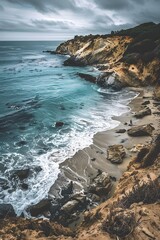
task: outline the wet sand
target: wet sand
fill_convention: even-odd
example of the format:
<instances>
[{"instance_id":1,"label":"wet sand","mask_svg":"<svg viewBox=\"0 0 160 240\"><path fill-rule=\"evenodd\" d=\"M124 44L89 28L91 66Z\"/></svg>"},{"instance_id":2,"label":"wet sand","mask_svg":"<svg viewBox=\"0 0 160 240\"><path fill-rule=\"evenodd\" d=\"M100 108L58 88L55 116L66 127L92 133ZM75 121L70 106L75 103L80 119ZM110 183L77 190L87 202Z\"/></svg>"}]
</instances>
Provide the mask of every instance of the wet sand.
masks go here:
<instances>
[{"instance_id":1,"label":"wet sand","mask_svg":"<svg viewBox=\"0 0 160 240\"><path fill-rule=\"evenodd\" d=\"M159 116L153 114L146 116L141 119L136 119L134 116L135 112L137 112L143 107L142 103L147 100L151 101L147 106L151 108L153 113L157 111L157 107L153 103L156 101L152 100L152 89L148 88L144 89L138 88L132 88L133 91L139 92L139 96L132 100L129 105L131 109L130 111L124 114L119 117L115 117L112 119L119 121L119 125L116 128L95 134L93 140L93 144L79 151L71 158L66 160L60 164L61 173L60 173L58 178L51 188L49 192L49 196L53 198L59 197L60 192L63 187L66 186L69 181L73 180L73 190L75 194L75 192L86 191L92 180L97 175L99 171L106 172L112 177L117 180L115 183L115 185L120 178L127 167L131 159L135 156L137 152L135 147L138 146L139 147L150 142L151 138L150 136L144 137L130 137L127 132L123 133L115 133L119 129L128 129L132 126L129 126L131 119L134 126L139 125L151 123L157 130L159 127ZM114 144L122 144L126 149L126 156L122 164L113 164L107 160L107 147Z\"/></svg>"}]
</instances>

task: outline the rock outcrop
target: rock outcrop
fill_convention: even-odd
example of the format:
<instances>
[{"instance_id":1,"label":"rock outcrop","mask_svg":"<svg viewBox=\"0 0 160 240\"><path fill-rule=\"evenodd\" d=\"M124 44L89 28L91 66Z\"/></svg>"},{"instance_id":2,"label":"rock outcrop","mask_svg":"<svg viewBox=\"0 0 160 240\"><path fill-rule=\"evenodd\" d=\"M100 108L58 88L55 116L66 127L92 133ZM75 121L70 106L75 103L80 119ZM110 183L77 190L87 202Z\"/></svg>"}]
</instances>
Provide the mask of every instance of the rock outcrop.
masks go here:
<instances>
[{"instance_id":1,"label":"rock outcrop","mask_svg":"<svg viewBox=\"0 0 160 240\"><path fill-rule=\"evenodd\" d=\"M159 85L160 73L159 64L160 66L160 24L149 23L145 23L131 29L124 30L110 34L106 35L99 35L77 36L73 39L60 44L56 50L56 53L61 54L66 54L71 55L69 59L65 61L65 65L79 66L92 65L96 65L100 70L104 71L109 74L114 73L115 79L123 85L128 86L139 86L152 85L156 83ZM103 78L107 79L105 75L100 79L104 82Z\"/></svg>"}]
</instances>

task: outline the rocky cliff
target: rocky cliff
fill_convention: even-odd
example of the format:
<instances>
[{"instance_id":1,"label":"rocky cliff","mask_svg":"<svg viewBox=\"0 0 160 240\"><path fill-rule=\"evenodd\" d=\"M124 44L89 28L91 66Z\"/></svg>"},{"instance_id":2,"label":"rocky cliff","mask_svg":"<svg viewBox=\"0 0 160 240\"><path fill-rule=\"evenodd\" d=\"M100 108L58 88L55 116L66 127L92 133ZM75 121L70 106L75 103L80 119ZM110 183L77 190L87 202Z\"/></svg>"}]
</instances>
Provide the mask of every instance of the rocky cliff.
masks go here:
<instances>
[{"instance_id":1,"label":"rocky cliff","mask_svg":"<svg viewBox=\"0 0 160 240\"><path fill-rule=\"evenodd\" d=\"M94 65L108 74L114 73L114 75L118 81L127 86L139 86L152 85L160 82L160 24L148 23L137 26L134 28L117 32L112 32L112 34L104 35L75 36L75 38L63 43L56 49L56 53L61 54L66 54L71 56L63 63L66 65L77 66Z\"/></svg>"}]
</instances>

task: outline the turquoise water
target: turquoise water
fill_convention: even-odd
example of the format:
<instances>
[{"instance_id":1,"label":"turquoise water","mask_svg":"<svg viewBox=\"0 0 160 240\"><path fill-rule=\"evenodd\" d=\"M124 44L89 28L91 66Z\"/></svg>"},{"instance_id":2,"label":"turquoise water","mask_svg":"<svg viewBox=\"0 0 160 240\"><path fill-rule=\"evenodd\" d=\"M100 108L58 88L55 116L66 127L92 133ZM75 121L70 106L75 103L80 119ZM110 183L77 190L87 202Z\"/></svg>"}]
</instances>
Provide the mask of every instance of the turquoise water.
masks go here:
<instances>
[{"instance_id":1,"label":"turquoise water","mask_svg":"<svg viewBox=\"0 0 160 240\"><path fill-rule=\"evenodd\" d=\"M60 171L59 164L67 158L73 156L78 150L90 145L94 134L100 131L112 128L119 124L111 118L117 116L130 110L127 106L130 99L134 97L135 93L125 90L121 92L114 92L99 87L83 80L76 75L77 72L86 72L95 75L99 74L97 70L91 67L82 68L74 67L67 67L63 66L63 62L68 56L52 55L43 52L43 50L54 50L60 42L0 42L0 146L0 178L7 180L8 188L4 189L0 188L0 202L11 203L14 207L17 213L20 214L30 205L38 202L47 195L50 188L57 178ZM19 169L24 169L29 167L31 171L30 175L24 182L28 185L28 189L23 189L20 182L12 177L14 170ZM61 121L65 124L60 128L55 127L56 121ZM41 167L42 171L37 171L37 167Z\"/></svg>"}]
</instances>

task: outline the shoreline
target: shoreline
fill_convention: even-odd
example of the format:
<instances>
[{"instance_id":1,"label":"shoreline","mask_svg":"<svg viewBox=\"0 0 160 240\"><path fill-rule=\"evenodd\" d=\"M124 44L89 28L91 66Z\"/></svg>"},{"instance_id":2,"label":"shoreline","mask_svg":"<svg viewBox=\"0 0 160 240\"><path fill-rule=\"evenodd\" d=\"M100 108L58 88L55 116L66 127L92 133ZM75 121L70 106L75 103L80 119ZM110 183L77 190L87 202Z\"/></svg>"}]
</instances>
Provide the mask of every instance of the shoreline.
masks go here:
<instances>
[{"instance_id":1,"label":"shoreline","mask_svg":"<svg viewBox=\"0 0 160 240\"><path fill-rule=\"evenodd\" d=\"M131 119L134 125L132 126L152 123L155 129L158 129L158 123L157 118L153 114L146 116L141 119L136 119L133 114L137 112L142 108L142 103L144 103L146 99L150 101L149 107L153 110L156 108L153 104L154 100L152 98L152 89L148 88L143 89L141 88L133 88L131 89L139 93L139 95L133 99L131 101L128 105L131 110L117 117L113 117L113 119L119 121L119 125L114 128L109 130L96 133L93 138L93 142L90 146L78 151L72 158L67 159L62 163L60 165L61 172L58 178L55 182L50 189L48 196L52 199L59 199L61 195L61 191L64 189L68 192L68 187L71 182L73 183L72 188L72 195L79 194L86 194L90 185L94 179L95 179L99 172L103 172L107 173L112 183L112 188L109 192L106 198L99 202L93 201L89 209L94 208L102 202L113 196L116 187L119 181L123 174L126 170L132 158L135 157L138 152L143 146L151 141L152 136L136 137L130 137L127 133L127 131L123 133L116 133L117 130L124 129L128 130L131 126L129 124ZM107 150L108 146L118 144L123 145L126 151L126 156L121 164L114 164L107 160ZM77 224L77 221L73 221L75 225L70 227L74 229ZM82 221L78 222L78 224Z\"/></svg>"},{"instance_id":2,"label":"shoreline","mask_svg":"<svg viewBox=\"0 0 160 240\"><path fill-rule=\"evenodd\" d=\"M65 186L63 180L65 184L67 179L74 182L75 180L75 188L80 191L82 190L80 186L82 181L82 188L86 188L89 183L89 179L90 177L94 178L96 176L98 168L103 172L106 168L106 164L108 167L108 173L111 174L118 179L121 177L122 173L118 166L111 163L106 159L106 154L107 146L114 144L119 144L122 139L112 139L115 131L125 126L123 124L124 120L129 122L132 117L131 113L132 109L131 109L125 113L124 113L119 116L113 116L112 119L119 122L118 126L111 129L103 130L94 134L92 144L87 147L83 148L82 150L78 150L71 158L66 159L60 164L60 168L61 172L59 177L51 187L49 192L49 196L56 196L59 194L55 193L55 188L58 192L62 189L57 185ZM126 105L130 107L130 105L134 99L138 97L137 95L136 97L132 99L128 105ZM86 174L83 173L83 168L86 169ZM86 179L87 177L88 181L84 183L83 179L87 180ZM78 174L74 174L76 169ZM117 172L116 176L114 176L114 172ZM133 91L137 92L136 87ZM105 142L104 144L101 142Z\"/></svg>"}]
</instances>

